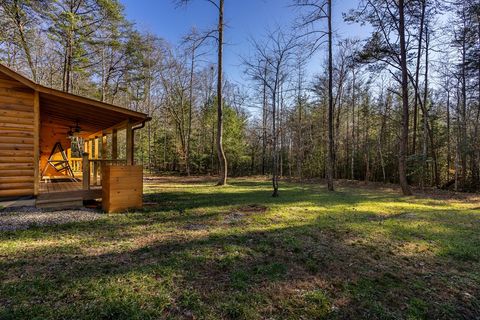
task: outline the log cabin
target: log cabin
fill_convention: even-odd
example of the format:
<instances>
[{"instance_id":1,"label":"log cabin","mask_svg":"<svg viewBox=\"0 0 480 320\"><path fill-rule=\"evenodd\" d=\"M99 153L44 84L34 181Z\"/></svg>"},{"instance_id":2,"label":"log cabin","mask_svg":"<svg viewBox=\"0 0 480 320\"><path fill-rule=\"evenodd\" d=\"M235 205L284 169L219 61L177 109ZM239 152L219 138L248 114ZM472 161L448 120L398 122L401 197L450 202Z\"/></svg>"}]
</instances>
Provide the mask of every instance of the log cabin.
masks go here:
<instances>
[{"instance_id":1,"label":"log cabin","mask_svg":"<svg viewBox=\"0 0 480 320\"><path fill-rule=\"evenodd\" d=\"M142 128L150 118L145 114L43 86L36 83L5 66L0 64L0 201L15 198L32 198L38 208L74 207L83 205L85 201L101 199L103 208L108 212L142 207L142 186L143 173L142 166L134 164L134 132Z\"/></svg>"}]
</instances>

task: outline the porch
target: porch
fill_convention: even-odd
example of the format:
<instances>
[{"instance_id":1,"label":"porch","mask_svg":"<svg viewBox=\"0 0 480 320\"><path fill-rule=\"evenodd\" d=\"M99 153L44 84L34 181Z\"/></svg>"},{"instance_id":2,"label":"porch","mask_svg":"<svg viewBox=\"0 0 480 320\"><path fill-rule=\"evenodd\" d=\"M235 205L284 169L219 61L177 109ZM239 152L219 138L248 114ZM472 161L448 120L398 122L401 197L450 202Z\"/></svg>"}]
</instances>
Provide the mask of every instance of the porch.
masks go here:
<instances>
[{"instance_id":1,"label":"porch","mask_svg":"<svg viewBox=\"0 0 480 320\"><path fill-rule=\"evenodd\" d=\"M35 201L37 206L49 200L75 199L76 204L83 204L84 200L104 198L108 196L107 202L113 205L112 194L120 205L115 207L119 210L127 208L131 199L141 200L141 192L142 172L141 167L134 165L134 131L143 128L145 122L151 120L146 114L43 86L0 64L0 199L8 202L21 198ZM115 180L106 181L104 175ZM137 201L135 207L139 206Z\"/></svg>"},{"instance_id":2,"label":"porch","mask_svg":"<svg viewBox=\"0 0 480 320\"><path fill-rule=\"evenodd\" d=\"M39 93L40 126L39 131L39 149L38 172L35 180L36 202L37 207L47 208L54 207L81 206L86 200L99 200L110 194L104 187L112 188L108 182L104 181L104 177L107 167L134 167L134 131L143 128L145 122L149 120L146 115L95 101L75 96L71 100L71 95L65 96L61 92L54 96ZM129 190L123 190L122 195L128 197ZM139 192L137 187L134 192Z\"/></svg>"}]
</instances>

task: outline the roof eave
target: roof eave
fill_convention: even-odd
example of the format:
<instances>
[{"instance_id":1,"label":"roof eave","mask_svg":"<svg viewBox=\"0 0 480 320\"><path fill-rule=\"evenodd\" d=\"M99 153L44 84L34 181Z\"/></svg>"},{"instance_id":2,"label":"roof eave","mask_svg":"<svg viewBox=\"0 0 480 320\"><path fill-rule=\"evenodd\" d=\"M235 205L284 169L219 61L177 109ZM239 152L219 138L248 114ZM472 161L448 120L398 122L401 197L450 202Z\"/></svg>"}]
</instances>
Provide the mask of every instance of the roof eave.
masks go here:
<instances>
[{"instance_id":1,"label":"roof eave","mask_svg":"<svg viewBox=\"0 0 480 320\"><path fill-rule=\"evenodd\" d=\"M139 123L143 121L148 121L149 116L147 114L131 110L96 100L76 95L40 85L27 78L0 63L0 71L4 73L8 76L18 81L31 89L45 94L63 98L69 100L75 101L81 103L92 105L101 108L121 113L131 117L142 119Z\"/></svg>"}]
</instances>

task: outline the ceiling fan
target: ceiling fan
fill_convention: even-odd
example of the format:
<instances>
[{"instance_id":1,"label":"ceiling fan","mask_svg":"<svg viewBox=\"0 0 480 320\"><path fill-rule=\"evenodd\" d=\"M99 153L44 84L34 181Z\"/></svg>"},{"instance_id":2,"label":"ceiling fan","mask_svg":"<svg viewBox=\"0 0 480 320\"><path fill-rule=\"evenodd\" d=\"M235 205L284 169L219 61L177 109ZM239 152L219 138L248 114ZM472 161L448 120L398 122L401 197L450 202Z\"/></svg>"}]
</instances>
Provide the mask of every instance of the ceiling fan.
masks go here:
<instances>
[{"instance_id":1,"label":"ceiling fan","mask_svg":"<svg viewBox=\"0 0 480 320\"><path fill-rule=\"evenodd\" d=\"M67 133L68 138L71 139L79 136L82 132L82 130L79 124L78 120L74 123L76 124L72 127L69 127L69 131Z\"/></svg>"}]
</instances>

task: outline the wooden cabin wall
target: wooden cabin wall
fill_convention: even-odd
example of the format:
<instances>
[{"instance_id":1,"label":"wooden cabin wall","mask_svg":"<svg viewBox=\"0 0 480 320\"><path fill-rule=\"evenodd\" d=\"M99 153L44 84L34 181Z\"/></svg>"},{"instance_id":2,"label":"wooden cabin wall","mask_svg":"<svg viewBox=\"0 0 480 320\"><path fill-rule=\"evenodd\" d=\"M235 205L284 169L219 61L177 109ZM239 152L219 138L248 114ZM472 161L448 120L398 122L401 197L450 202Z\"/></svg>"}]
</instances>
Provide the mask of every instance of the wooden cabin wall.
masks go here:
<instances>
[{"instance_id":1,"label":"wooden cabin wall","mask_svg":"<svg viewBox=\"0 0 480 320\"><path fill-rule=\"evenodd\" d=\"M34 91L9 77L0 73L0 197L10 197L34 195L35 188L35 134Z\"/></svg>"}]
</instances>

